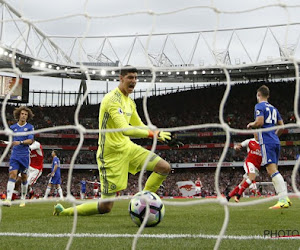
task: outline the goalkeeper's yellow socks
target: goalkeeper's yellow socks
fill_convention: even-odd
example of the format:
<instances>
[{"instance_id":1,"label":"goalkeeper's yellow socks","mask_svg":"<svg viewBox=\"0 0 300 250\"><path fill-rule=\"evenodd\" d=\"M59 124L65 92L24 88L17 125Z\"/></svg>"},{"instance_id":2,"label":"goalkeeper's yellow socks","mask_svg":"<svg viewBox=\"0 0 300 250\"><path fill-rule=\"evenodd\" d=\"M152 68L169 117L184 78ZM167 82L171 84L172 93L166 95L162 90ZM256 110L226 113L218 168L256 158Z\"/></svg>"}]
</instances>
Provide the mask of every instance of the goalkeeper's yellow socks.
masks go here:
<instances>
[{"instance_id":1,"label":"goalkeeper's yellow socks","mask_svg":"<svg viewBox=\"0 0 300 250\"><path fill-rule=\"evenodd\" d=\"M152 173L147 180L144 189L144 191L156 192L159 188L165 179L166 179L167 175L162 175L158 173L154 172L152 172Z\"/></svg>"},{"instance_id":2,"label":"goalkeeper's yellow socks","mask_svg":"<svg viewBox=\"0 0 300 250\"><path fill-rule=\"evenodd\" d=\"M99 214L98 207L98 202L94 202L92 203L86 203L76 206L78 216L86 216L90 215ZM60 212L59 215L73 216L74 214L74 207L69 207L71 208L62 209L64 210Z\"/></svg>"}]
</instances>

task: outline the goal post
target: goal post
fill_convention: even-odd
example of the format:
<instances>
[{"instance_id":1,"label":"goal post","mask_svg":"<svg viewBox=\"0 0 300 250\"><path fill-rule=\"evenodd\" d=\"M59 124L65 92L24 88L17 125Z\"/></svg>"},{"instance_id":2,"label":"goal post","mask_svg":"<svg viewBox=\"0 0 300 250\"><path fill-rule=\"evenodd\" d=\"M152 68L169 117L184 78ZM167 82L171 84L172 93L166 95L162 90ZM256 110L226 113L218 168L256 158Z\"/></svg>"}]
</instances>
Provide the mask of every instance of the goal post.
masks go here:
<instances>
[{"instance_id":1,"label":"goal post","mask_svg":"<svg viewBox=\"0 0 300 250\"><path fill-rule=\"evenodd\" d=\"M264 195L275 195L276 193L274 186L272 182L256 182L257 188L263 196ZM286 189L287 187L287 182L285 181Z\"/></svg>"}]
</instances>

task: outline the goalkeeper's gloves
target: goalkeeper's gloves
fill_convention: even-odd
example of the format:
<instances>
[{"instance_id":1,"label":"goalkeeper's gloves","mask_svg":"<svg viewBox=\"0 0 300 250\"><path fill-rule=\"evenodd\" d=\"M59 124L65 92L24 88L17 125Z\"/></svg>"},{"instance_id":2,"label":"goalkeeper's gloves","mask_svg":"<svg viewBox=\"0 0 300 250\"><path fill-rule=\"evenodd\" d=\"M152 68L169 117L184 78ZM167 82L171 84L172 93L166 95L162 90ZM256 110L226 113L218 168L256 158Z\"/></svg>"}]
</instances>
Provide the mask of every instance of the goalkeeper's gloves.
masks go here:
<instances>
[{"instance_id":1,"label":"goalkeeper's gloves","mask_svg":"<svg viewBox=\"0 0 300 250\"><path fill-rule=\"evenodd\" d=\"M176 134L173 133L171 136L171 140L169 141L167 145L172 148L179 148L184 146L184 142L183 144L178 138L177 140Z\"/></svg>"},{"instance_id":2,"label":"goalkeeper's gloves","mask_svg":"<svg viewBox=\"0 0 300 250\"><path fill-rule=\"evenodd\" d=\"M168 143L167 145L172 148L179 148L184 146L184 143L183 143L177 139L171 139Z\"/></svg>"},{"instance_id":3,"label":"goalkeeper's gloves","mask_svg":"<svg viewBox=\"0 0 300 250\"><path fill-rule=\"evenodd\" d=\"M150 130L149 133L148 137L151 138L155 137L153 136L156 135L158 140L162 142L166 142L171 140L171 134L170 132L158 131L154 131L154 132Z\"/></svg>"}]
</instances>

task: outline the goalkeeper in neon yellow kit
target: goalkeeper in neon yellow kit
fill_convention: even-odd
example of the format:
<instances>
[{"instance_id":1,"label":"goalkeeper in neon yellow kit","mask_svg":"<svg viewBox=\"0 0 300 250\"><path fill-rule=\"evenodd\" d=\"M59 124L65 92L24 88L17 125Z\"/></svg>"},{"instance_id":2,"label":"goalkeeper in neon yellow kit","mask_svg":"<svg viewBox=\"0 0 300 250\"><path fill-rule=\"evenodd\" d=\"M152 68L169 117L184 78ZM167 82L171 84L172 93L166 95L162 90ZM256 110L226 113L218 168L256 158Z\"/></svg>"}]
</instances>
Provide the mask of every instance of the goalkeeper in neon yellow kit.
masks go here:
<instances>
[{"instance_id":1,"label":"goalkeeper in neon yellow kit","mask_svg":"<svg viewBox=\"0 0 300 250\"><path fill-rule=\"evenodd\" d=\"M152 152L132 142L129 137L144 138L154 138L154 133L147 128L138 115L135 102L129 96L133 91L137 81L137 68L125 67L120 71L120 83L118 87L105 95L100 106L99 123L99 136L97 156L97 160L101 183L101 198L105 199L98 202L82 204L76 207L78 215L83 215L102 214L110 212L113 206L113 201L105 201L106 198L111 198L115 197L117 191L126 189L128 180L128 173L136 174L141 170L144 163L150 153L151 157L146 169L152 172L145 185L144 190L156 192L171 170L170 164ZM74 207L64 208L61 204L57 204L54 208L54 215L74 215ZM163 141L171 140L171 136L169 132L157 131L156 133L158 140ZM101 132L105 129L128 129L118 132ZM135 128L136 127L145 127L145 129Z\"/></svg>"}]
</instances>

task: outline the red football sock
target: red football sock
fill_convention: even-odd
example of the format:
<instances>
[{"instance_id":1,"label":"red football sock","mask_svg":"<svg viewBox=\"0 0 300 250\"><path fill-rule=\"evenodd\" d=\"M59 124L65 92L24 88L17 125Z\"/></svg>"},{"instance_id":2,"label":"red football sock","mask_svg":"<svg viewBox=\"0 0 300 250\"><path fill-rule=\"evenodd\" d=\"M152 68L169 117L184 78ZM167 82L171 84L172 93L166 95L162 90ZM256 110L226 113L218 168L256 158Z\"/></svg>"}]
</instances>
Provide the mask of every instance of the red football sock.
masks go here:
<instances>
[{"instance_id":1,"label":"red football sock","mask_svg":"<svg viewBox=\"0 0 300 250\"><path fill-rule=\"evenodd\" d=\"M248 188L250 184L246 181L242 184L242 185L238 193L240 196L242 195L246 188L247 189Z\"/></svg>"},{"instance_id":2,"label":"red football sock","mask_svg":"<svg viewBox=\"0 0 300 250\"><path fill-rule=\"evenodd\" d=\"M12 200L15 200L17 198L17 194L15 193L13 193L12 196Z\"/></svg>"},{"instance_id":3,"label":"red football sock","mask_svg":"<svg viewBox=\"0 0 300 250\"><path fill-rule=\"evenodd\" d=\"M229 193L229 197L233 197L235 195L239 192L239 185L238 185Z\"/></svg>"}]
</instances>

